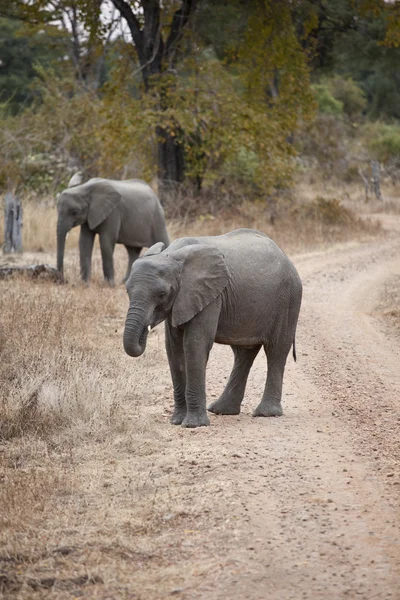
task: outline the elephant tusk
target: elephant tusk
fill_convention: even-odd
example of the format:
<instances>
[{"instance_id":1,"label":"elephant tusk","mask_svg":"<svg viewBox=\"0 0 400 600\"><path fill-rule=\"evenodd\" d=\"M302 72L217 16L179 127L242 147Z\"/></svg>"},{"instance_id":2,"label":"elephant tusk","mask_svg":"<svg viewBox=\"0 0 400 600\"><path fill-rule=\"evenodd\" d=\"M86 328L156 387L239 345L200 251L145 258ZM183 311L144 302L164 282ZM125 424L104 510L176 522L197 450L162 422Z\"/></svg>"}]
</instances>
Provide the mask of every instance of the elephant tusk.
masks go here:
<instances>
[{"instance_id":1,"label":"elephant tusk","mask_svg":"<svg viewBox=\"0 0 400 600\"><path fill-rule=\"evenodd\" d=\"M148 332L150 332L152 328L149 324L148 327Z\"/></svg>"}]
</instances>

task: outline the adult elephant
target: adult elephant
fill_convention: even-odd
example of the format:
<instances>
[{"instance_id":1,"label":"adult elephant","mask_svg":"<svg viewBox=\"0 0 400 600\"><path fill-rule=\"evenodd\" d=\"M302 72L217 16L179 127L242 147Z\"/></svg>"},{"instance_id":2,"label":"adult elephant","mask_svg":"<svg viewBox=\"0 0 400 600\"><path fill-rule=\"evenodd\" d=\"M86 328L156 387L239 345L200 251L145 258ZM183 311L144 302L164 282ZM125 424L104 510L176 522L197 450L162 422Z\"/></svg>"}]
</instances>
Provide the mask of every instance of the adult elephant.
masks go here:
<instances>
[{"instance_id":1,"label":"adult elephant","mask_svg":"<svg viewBox=\"0 0 400 600\"><path fill-rule=\"evenodd\" d=\"M138 180L119 181L99 178L94 178L83 184L68 188L60 196L58 202L57 247L57 268L63 275L65 242L67 233L75 226L81 225L79 244L81 276L84 281L89 281L91 272L91 259L95 235L99 233L104 279L114 286L114 271L113 254L116 243L124 244L128 253L128 266L125 279L128 277L133 263L138 257L143 247L148 247L157 242L162 242L167 246L169 241L162 207L155 193L145 182Z\"/></svg>"},{"instance_id":2,"label":"adult elephant","mask_svg":"<svg viewBox=\"0 0 400 600\"><path fill-rule=\"evenodd\" d=\"M282 384L286 360L292 344L295 359L295 335L302 294L302 285L296 269L287 257L269 237L255 230L240 229L221 236L177 239L165 251L162 242L153 246L134 264L126 285L130 300L123 338L125 351L131 356L140 356L145 350L148 330L166 319L166 346L173 384L175 406L171 422L186 427L196 427L209 424L206 407L205 373L209 353L214 342L231 345L235 357L233 369L228 382L220 398L208 407L209 411L219 414L239 414L247 378L255 357L263 345L267 357L268 371L264 394L252 416L282 416Z\"/></svg>"}]
</instances>

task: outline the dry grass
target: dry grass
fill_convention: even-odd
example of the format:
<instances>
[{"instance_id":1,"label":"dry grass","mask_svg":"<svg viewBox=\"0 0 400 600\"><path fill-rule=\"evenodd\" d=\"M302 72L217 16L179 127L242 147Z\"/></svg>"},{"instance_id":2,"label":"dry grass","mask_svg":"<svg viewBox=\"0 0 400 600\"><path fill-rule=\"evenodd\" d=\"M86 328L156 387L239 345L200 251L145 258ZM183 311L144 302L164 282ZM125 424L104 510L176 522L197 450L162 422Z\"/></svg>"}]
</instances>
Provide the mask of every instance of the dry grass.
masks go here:
<instances>
[{"instance_id":1,"label":"dry grass","mask_svg":"<svg viewBox=\"0 0 400 600\"><path fill-rule=\"evenodd\" d=\"M179 495L159 480L163 472L162 447L166 445L165 418L152 419L154 413L160 414L160 406L153 405L161 396L164 403L165 386L157 382L156 373L168 374L160 330L151 335L146 358L133 361L122 352L122 336L127 300L124 288L112 289L94 284L89 288L79 285L63 286L15 278L1 283L0 310L2 315L0 343L0 597L37 598L51 591L53 597L62 598L80 595L84 585L86 598L108 577L112 576L119 553L131 564L151 562L154 549L152 538L163 527L170 528L173 524L163 520L163 515L173 512L178 521L180 513L190 523L190 508L181 507Z\"/></svg>"},{"instance_id":2,"label":"dry grass","mask_svg":"<svg viewBox=\"0 0 400 600\"><path fill-rule=\"evenodd\" d=\"M0 438L6 439L33 431L43 436L67 425L75 428L76 436L80 427L99 429L98 425L106 426L114 424L120 398L129 391L113 380L113 366L108 359L102 364L93 334L100 314L102 319L111 324L118 314L112 290L101 289L101 297L92 289L81 289L62 288L51 284L33 285L29 281L21 279L3 283L0 304L2 319L0 332L2 349L0 370L1 392L1 411ZM86 329L82 338L82 327Z\"/></svg>"},{"instance_id":3,"label":"dry grass","mask_svg":"<svg viewBox=\"0 0 400 600\"><path fill-rule=\"evenodd\" d=\"M351 211L365 214L381 212L400 212L400 189L389 185L382 187L384 202L372 200L366 204L361 185L353 184L341 184L337 182L311 181L304 177L298 183L291 196L281 200L273 209L275 223L271 224L271 207L263 203L253 203L245 201L212 214L206 212L200 216L182 219L177 217L169 220L168 227L172 239L188 235L216 235L242 227L248 227L262 230L269 235L288 252L297 252L371 233L375 230L355 219L350 223L336 222L326 223L322 215L311 215L306 206L313 204L318 197L338 200ZM39 203L33 199L29 199L24 202L23 244L26 252L36 252L53 253L56 249L56 232L57 212L52 198ZM69 234L66 245L66 250L76 250L78 245L79 228L74 228ZM226 206L226 198L216 199L213 205L215 210L219 203ZM0 245L4 242L0 231Z\"/></svg>"},{"instance_id":4,"label":"dry grass","mask_svg":"<svg viewBox=\"0 0 400 600\"><path fill-rule=\"evenodd\" d=\"M305 252L319 248L323 248L333 244L356 239L365 239L380 233L380 226L378 222L358 218L342 203L334 199L334 206L328 198L328 210L318 202L318 197L314 197L312 201L307 202L285 203L278 204L272 223L270 210L261 204L249 203L224 211L218 218L209 215L184 223L176 221L169 224L169 228L173 238L182 236L201 235L219 235L238 228L243 227L261 230L268 235L285 251L291 254Z\"/></svg>"},{"instance_id":5,"label":"dry grass","mask_svg":"<svg viewBox=\"0 0 400 600\"><path fill-rule=\"evenodd\" d=\"M55 204L51 201L39 203L33 199L28 199L23 201L23 245L25 251L34 252L55 252L56 248L56 234L57 212ZM75 228L70 233L67 240L66 248L72 248L77 246L79 235L79 228ZM3 244L4 238L2 229L0 232L0 246Z\"/></svg>"}]
</instances>

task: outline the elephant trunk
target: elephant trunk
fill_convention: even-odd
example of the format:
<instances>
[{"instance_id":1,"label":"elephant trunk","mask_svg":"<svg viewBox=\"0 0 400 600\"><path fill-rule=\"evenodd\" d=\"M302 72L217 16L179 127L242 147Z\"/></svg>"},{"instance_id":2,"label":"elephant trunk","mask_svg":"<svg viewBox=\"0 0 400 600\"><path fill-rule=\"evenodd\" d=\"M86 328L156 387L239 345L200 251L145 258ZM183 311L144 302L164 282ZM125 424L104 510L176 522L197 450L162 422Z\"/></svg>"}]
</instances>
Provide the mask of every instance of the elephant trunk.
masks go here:
<instances>
[{"instance_id":1,"label":"elephant trunk","mask_svg":"<svg viewBox=\"0 0 400 600\"><path fill-rule=\"evenodd\" d=\"M68 229L59 224L57 227L57 268L59 272L63 275L64 265L64 255L66 238L68 231Z\"/></svg>"},{"instance_id":2,"label":"elephant trunk","mask_svg":"<svg viewBox=\"0 0 400 600\"><path fill-rule=\"evenodd\" d=\"M124 329L123 342L125 351L129 356L138 357L143 354L146 346L148 331L148 326L147 311L141 310L136 306L131 305L128 311Z\"/></svg>"}]
</instances>

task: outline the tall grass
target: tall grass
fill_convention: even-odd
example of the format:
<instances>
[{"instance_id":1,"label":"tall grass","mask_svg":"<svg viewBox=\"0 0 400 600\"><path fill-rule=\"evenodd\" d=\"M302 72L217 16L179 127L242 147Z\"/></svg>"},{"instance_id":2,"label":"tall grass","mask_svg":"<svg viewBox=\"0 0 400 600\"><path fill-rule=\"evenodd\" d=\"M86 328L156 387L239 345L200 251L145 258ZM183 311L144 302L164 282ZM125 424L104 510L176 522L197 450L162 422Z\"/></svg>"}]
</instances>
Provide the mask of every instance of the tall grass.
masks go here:
<instances>
[{"instance_id":1,"label":"tall grass","mask_svg":"<svg viewBox=\"0 0 400 600\"><path fill-rule=\"evenodd\" d=\"M119 405L123 397L130 391L117 374L115 367L119 360L106 354L112 339L104 339L104 346L100 347L96 336L99 320L112 322L118 312L114 291L104 288L64 287L46 283L34 285L29 280L15 279L1 284L0 311L2 317L0 329L1 358L0 363L0 439L7 439L30 432L45 436L67 426L86 433L116 425Z\"/></svg>"},{"instance_id":2,"label":"tall grass","mask_svg":"<svg viewBox=\"0 0 400 600\"><path fill-rule=\"evenodd\" d=\"M207 203L197 209L197 217L193 211L185 217L176 217L168 220L167 225L172 239L188 235L218 235L242 227L256 228L268 234L288 252L298 252L309 248L351 238L364 233L373 233L372 229L366 224L356 219L349 219L346 210L351 208L350 196L334 187L332 193L326 194L326 185L314 186L315 190L307 186L299 187L292 197L274 203L262 201L254 202L243 201L230 206L225 197L215 197L211 204ZM57 211L51 202L38 204L33 199L24 203L23 243L25 252L43 252L49 254L43 260L54 261L55 257L50 254L56 251L56 233ZM71 230L66 243L66 264L74 258L74 271L79 272L77 253L79 232L79 227ZM337 219L326 219L327 213L333 209ZM121 261L125 263L125 250L119 249ZM195 205L196 198L186 198L188 204ZM340 198L345 198L346 209L342 210L343 204ZM359 204L355 198L352 203L358 210ZM353 197L357 198L357 189L354 185ZM337 202L335 207L328 204L333 201ZM96 240L97 255L98 258L98 240ZM362 195L361 185L358 194ZM0 231L0 245L2 240ZM324 202L325 196L328 203Z\"/></svg>"}]
</instances>

